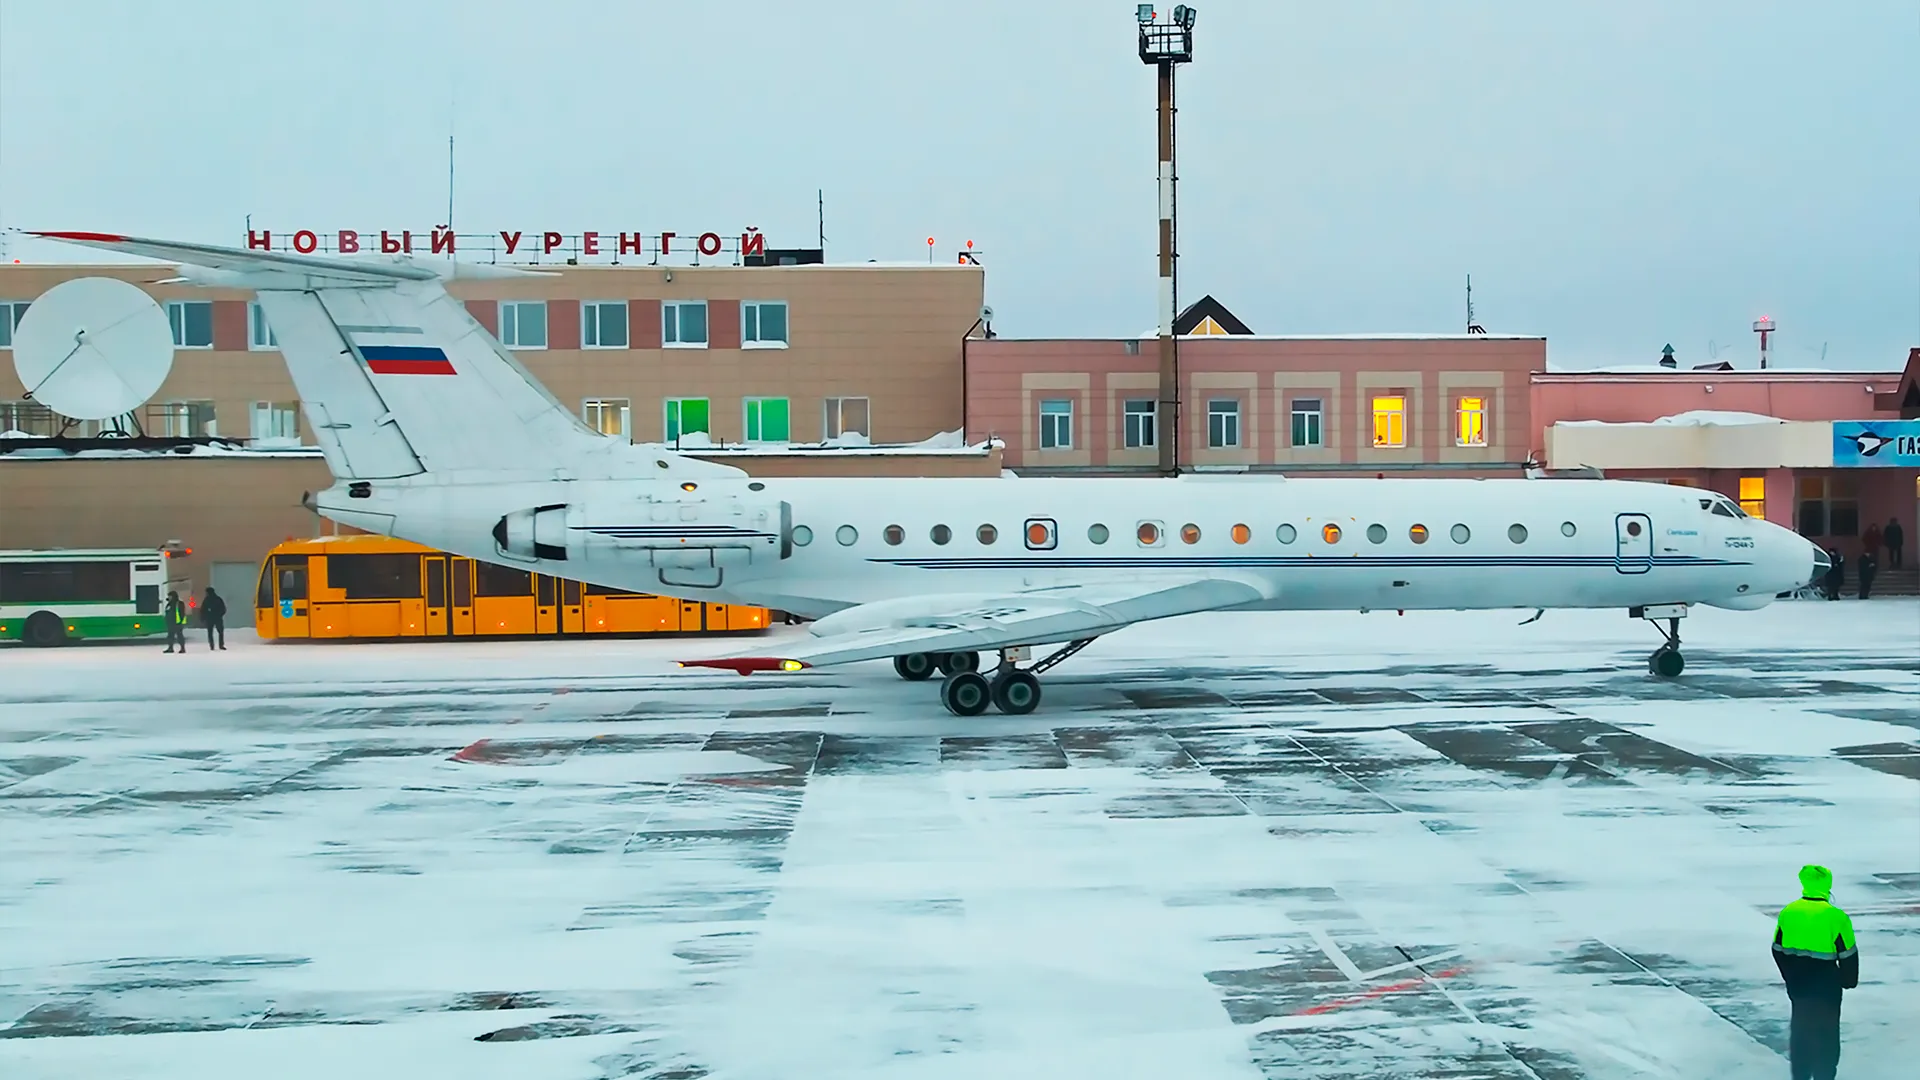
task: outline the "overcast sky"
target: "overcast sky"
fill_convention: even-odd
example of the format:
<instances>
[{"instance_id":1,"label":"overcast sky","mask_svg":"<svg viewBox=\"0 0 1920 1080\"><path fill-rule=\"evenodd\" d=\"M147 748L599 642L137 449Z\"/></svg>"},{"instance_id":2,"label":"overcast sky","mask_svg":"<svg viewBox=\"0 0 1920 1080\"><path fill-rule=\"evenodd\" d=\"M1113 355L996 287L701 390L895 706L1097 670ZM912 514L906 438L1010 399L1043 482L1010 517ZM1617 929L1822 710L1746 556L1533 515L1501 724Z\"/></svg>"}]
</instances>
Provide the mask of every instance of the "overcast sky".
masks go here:
<instances>
[{"instance_id":1,"label":"overcast sky","mask_svg":"<svg viewBox=\"0 0 1920 1080\"><path fill-rule=\"evenodd\" d=\"M245 218L280 230L433 226L445 217L448 125L460 146L455 215L460 229L763 230L775 246L807 246L815 236L815 189L824 187L830 260L922 259L933 235L943 258L969 238L982 250L997 329L1008 336L1133 335L1155 324L1154 77L1136 57L1131 4L1115 0L592 3L576 0L337 0L303 4L240 0L0 0L0 225L96 229L239 244ZM1260 333L1460 331L1469 271L1480 321L1492 331L1545 334L1556 366L1650 361L1670 341L1685 362L1754 361L1753 318L1776 317L1780 364L1892 367L1920 340L1919 6L1909 0L1485 0L1213 0L1199 4L1195 61L1180 71L1182 301L1212 292ZM15 240L10 257L49 257Z\"/></svg>"}]
</instances>

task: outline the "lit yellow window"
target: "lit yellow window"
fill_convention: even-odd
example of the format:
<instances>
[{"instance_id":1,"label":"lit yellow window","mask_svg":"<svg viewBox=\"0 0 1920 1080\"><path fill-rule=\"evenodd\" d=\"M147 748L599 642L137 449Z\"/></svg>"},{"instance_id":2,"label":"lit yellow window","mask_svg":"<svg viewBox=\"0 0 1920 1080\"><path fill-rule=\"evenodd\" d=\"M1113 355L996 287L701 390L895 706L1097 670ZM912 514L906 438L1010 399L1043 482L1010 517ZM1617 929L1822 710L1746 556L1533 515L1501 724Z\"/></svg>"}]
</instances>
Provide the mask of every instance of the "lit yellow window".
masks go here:
<instances>
[{"instance_id":1,"label":"lit yellow window","mask_svg":"<svg viewBox=\"0 0 1920 1080\"><path fill-rule=\"evenodd\" d=\"M1478 397L1463 397L1458 400L1456 441L1458 446L1467 447L1483 446L1487 445L1485 399Z\"/></svg>"},{"instance_id":2,"label":"lit yellow window","mask_svg":"<svg viewBox=\"0 0 1920 1080\"><path fill-rule=\"evenodd\" d=\"M1243 545L1250 541L1251 533L1250 528L1244 524L1235 524L1231 530L1231 535L1234 543Z\"/></svg>"},{"instance_id":3,"label":"lit yellow window","mask_svg":"<svg viewBox=\"0 0 1920 1080\"><path fill-rule=\"evenodd\" d=\"M1738 496L1741 509L1751 517L1765 519L1765 478L1761 476L1743 476L1739 479Z\"/></svg>"},{"instance_id":4,"label":"lit yellow window","mask_svg":"<svg viewBox=\"0 0 1920 1080\"><path fill-rule=\"evenodd\" d=\"M1329 523L1324 525L1322 531L1325 542L1329 544L1336 544L1342 535L1340 527L1337 524Z\"/></svg>"},{"instance_id":5,"label":"lit yellow window","mask_svg":"<svg viewBox=\"0 0 1920 1080\"><path fill-rule=\"evenodd\" d=\"M1372 399L1373 420L1373 446L1381 448L1397 448L1406 446L1405 397L1393 396L1389 397L1377 397Z\"/></svg>"}]
</instances>

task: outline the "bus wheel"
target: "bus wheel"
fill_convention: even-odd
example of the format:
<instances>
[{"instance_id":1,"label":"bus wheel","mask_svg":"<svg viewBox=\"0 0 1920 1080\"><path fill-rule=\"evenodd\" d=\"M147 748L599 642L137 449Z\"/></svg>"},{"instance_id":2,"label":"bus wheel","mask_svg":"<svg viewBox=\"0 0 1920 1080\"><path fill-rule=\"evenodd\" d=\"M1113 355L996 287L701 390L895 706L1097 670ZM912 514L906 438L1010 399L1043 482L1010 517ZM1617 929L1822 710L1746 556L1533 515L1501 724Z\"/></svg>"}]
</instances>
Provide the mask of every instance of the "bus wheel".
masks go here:
<instances>
[{"instance_id":1,"label":"bus wheel","mask_svg":"<svg viewBox=\"0 0 1920 1080\"><path fill-rule=\"evenodd\" d=\"M24 639L28 644L39 647L50 647L65 643L66 636L60 619L51 612L41 611L29 616L24 627Z\"/></svg>"}]
</instances>

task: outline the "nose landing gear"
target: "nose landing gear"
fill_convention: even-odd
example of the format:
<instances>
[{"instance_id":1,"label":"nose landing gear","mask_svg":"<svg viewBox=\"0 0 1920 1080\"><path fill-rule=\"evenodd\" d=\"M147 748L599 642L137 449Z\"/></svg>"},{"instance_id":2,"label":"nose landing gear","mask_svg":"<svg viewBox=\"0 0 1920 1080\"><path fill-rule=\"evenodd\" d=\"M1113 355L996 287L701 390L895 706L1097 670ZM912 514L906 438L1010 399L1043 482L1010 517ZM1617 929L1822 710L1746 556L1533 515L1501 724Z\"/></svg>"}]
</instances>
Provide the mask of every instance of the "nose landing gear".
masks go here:
<instances>
[{"instance_id":1,"label":"nose landing gear","mask_svg":"<svg viewBox=\"0 0 1920 1080\"><path fill-rule=\"evenodd\" d=\"M1655 605L1630 608L1629 615L1657 624L1664 619L1668 626L1661 631L1666 639L1649 657L1649 673L1662 678L1675 678L1685 670L1685 660L1680 647L1679 621L1687 615L1687 605L1683 604Z\"/></svg>"}]
</instances>

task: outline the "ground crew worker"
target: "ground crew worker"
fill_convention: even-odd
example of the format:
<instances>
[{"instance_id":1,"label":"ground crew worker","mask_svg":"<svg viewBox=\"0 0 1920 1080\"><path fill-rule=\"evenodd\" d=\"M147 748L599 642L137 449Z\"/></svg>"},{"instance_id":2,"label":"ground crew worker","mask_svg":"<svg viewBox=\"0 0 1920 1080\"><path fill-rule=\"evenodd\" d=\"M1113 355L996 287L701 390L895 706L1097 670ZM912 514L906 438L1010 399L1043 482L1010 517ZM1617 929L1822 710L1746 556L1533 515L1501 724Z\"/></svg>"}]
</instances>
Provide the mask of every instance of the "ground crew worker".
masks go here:
<instances>
[{"instance_id":1,"label":"ground crew worker","mask_svg":"<svg viewBox=\"0 0 1920 1080\"><path fill-rule=\"evenodd\" d=\"M1898 518L1893 516L1888 522L1883 532L1883 539L1889 554L1889 568L1898 569L1903 567L1904 530Z\"/></svg>"},{"instance_id":2,"label":"ground crew worker","mask_svg":"<svg viewBox=\"0 0 1920 1080\"><path fill-rule=\"evenodd\" d=\"M200 608L201 619L206 629L210 651L215 648L216 632L218 635L218 649L224 651L224 617L227 611L224 599L220 597L212 587L207 587Z\"/></svg>"},{"instance_id":3,"label":"ground crew worker","mask_svg":"<svg viewBox=\"0 0 1920 1080\"><path fill-rule=\"evenodd\" d=\"M1806 865L1799 872L1802 897L1786 906L1778 916L1772 952L1791 999L1789 1054L1792 1080L1834 1080L1840 1051L1839 1023L1843 990L1857 987L1859 958L1853 928L1846 913L1831 903L1832 872L1824 866Z\"/></svg>"},{"instance_id":4,"label":"ground crew worker","mask_svg":"<svg viewBox=\"0 0 1920 1080\"><path fill-rule=\"evenodd\" d=\"M1856 569L1856 576L1858 583L1858 597L1862 600L1869 599L1872 585L1878 571L1878 556L1872 551L1867 551L1861 556Z\"/></svg>"},{"instance_id":5,"label":"ground crew worker","mask_svg":"<svg viewBox=\"0 0 1920 1080\"><path fill-rule=\"evenodd\" d=\"M185 638L185 627L188 619L187 610L177 591L169 590L163 616L166 629L167 645L165 652L174 653L176 644L181 655L186 651Z\"/></svg>"}]
</instances>

